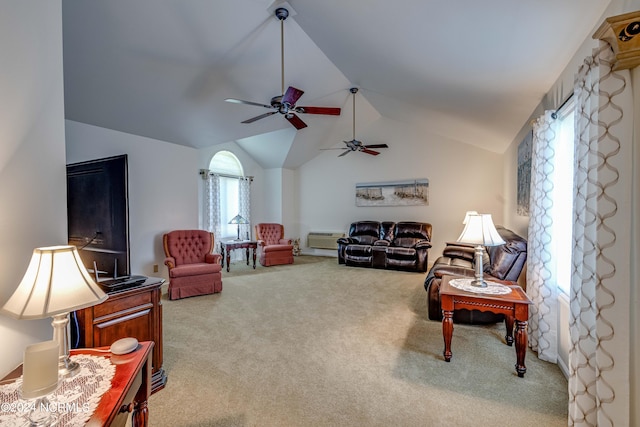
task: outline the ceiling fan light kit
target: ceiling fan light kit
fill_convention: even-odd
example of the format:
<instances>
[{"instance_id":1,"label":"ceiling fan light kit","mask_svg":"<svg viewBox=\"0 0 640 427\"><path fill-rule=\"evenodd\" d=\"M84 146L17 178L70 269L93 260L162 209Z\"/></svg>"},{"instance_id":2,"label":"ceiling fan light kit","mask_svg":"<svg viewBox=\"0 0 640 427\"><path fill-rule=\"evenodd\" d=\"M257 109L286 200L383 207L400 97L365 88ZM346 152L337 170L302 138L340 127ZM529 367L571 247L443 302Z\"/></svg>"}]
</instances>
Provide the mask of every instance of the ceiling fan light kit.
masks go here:
<instances>
[{"instance_id":1,"label":"ceiling fan light kit","mask_svg":"<svg viewBox=\"0 0 640 427\"><path fill-rule=\"evenodd\" d=\"M248 124L275 114L279 113L294 126L298 130L307 127L307 124L296 114L340 115L342 109L334 107L296 106L297 102L305 92L290 85L285 93L284 72L284 22L289 15L288 9L284 7L277 7L274 12L276 18L280 21L281 33L281 95L272 97L269 105L260 103L232 98L224 99L228 102L262 107L272 110L268 112L243 121L241 123Z\"/></svg>"},{"instance_id":2,"label":"ceiling fan light kit","mask_svg":"<svg viewBox=\"0 0 640 427\"><path fill-rule=\"evenodd\" d=\"M343 141L347 146L343 148L334 148L322 149L327 150L338 149L345 150L338 157L344 156L352 151L358 151L375 156L381 153L379 151L371 150L374 148L378 149L381 148L388 148L388 144L381 144L363 145L361 141L355 139L355 134L356 106L355 99L355 95L359 89L355 87L348 89L352 95L353 101L353 127L352 125L353 135L352 140L348 141Z\"/></svg>"}]
</instances>

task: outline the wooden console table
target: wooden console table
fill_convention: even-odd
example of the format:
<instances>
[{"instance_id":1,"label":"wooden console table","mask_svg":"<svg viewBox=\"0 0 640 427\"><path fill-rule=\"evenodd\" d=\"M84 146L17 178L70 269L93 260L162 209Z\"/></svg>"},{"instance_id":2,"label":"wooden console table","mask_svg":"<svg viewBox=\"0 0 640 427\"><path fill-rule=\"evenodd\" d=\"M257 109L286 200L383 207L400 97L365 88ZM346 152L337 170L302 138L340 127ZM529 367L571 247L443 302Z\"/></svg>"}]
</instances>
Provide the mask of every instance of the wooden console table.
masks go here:
<instances>
[{"instance_id":1,"label":"wooden console table","mask_svg":"<svg viewBox=\"0 0 640 427\"><path fill-rule=\"evenodd\" d=\"M245 240L230 240L222 241L221 239L220 244L222 260L222 268L225 264L225 253L226 255L226 271L229 272L230 268L230 254L232 250L245 248L246 250L247 265L249 265L250 248L252 252L253 264L253 269L257 268L256 267L256 263L257 241Z\"/></svg>"},{"instance_id":2,"label":"wooden console table","mask_svg":"<svg viewBox=\"0 0 640 427\"><path fill-rule=\"evenodd\" d=\"M128 337L133 337L140 341L152 341L156 344L153 349L152 366L152 383L151 390L153 394L166 386L167 377L163 367L162 316L161 289L165 279L149 277L144 282L125 289L108 291L109 298L101 304L75 311L78 322L79 348L109 346L118 339Z\"/></svg>"},{"instance_id":3,"label":"wooden console table","mask_svg":"<svg viewBox=\"0 0 640 427\"><path fill-rule=\"evenodd\" d=\"M503 295L491 295L464 291L451 286L449 281L457 277L444 275L440 287L440 297L443 316L442 326L445 347L443 353L445 361L449 362L452 357L451 344L453 332L453 312L457 309L463 309L485 311L505 315L506 334L505 338L507 345L511 346L514 340L513 335L514 323L515 319L515 342L517 361L515 367L518 377L523 377L526 371L525 358L527 347L527 337L528 307L531 302L521 287L512 282L502 281L491 279L491 281L503 284L512 289L511 293Z\"/></svg>"},{"instance_id":4,"label":"wooden console table","mask_svg":"<svg viewBox=\"0 0 640 427\"><path fill-rule=\"evenodd\" d=\"M109 357L115 368L115 373L111 382L111 388L102 395L95 411L85 425L89 427L108 426L116 427L125 426L131 413L133 424L136 427L148 425L148 400L151 390L151 370L153 342L140 342L138 348L132 352L124 355L113 355L108 352L108 346L97 349L74 349L70 351L71 355L83 354ZM22 374L22 365L6 376L4 380L19 378Z\"/></svg>"}]
</instances>

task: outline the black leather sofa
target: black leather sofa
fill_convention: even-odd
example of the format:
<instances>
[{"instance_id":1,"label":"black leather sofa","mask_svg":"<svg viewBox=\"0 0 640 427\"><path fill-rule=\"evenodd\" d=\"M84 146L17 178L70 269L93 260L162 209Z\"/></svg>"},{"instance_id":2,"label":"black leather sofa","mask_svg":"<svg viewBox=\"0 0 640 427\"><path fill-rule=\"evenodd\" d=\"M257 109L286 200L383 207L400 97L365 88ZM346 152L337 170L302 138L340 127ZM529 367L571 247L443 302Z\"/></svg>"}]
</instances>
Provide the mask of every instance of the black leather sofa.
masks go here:
<instances>
[{"instance_id":1,"label":"black leather sofa","mask_svg":"<svg viewBox=\"0 0 640 427\"><path fill-rule=\"evenodd\" d=\"M427 275L424 284L427 293L428 317L432 320L442 320L442 315L439 292L442 275L451 275L459 277L474 277L475 273L474 247L457 243L447 243L442 255L437 259ZM497 231L506 243L503 245L485 248L483 260L484 280L494 279L512 281L517 281L526 263L527 251L527 241L512 231L500 226L496 226ZM495 323L503 320L504 316L486 312L463 310L455 310L454 315L454 323Z\"/></svg>"},{"instance_id":2,"label":"black leather sofa","mask_svg":"<svg viewBox=\"0 0 640 427\"><path fill-rule=\"evenodd\" d=\"M431 246L431 224L418 222L364 221L351 223L348 237L338 238L338 263L350 266L366 267L421 272L427 272L428 256L428 250Z\"/></svg>"}]
</instances>

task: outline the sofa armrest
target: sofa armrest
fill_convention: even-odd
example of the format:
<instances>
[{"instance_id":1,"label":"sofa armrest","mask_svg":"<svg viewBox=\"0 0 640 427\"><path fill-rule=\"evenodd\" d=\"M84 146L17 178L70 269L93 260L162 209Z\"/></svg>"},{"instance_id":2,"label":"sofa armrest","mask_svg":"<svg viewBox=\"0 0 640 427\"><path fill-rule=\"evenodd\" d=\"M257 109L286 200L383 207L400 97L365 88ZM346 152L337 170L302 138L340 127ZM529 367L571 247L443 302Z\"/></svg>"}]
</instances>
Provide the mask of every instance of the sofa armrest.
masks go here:
<instances>
[{"instance_id":1,"label":"sofa armrest","mask_svg":"<svg viewBox=\"0 0 640 427\"><path fill-rule=\"evenodd\" d=\"M215 264L221 264L222 255L215 253L208 253L210 254L205 254L205 261L206 263Z\"/></svg>"},{"instance_id":2,"label":"sofa armrest","mask_svg":"<svg viewBox=\"0 0 640 427\"><path fill-rule=\"evenodd\" d=\"M457 276L462 277L475 277L475 270L469 269L463 267L447 266L449 267L444 267L433 272L434 276L440 279L445 275Z\"/></svg>"},{"instance_id":3,"label":"sofa armrest","mask_svg":"<svg viewBox=\"0 0 640 427\"><path fill-rule=\"evenodd\" d=\"M355 242L352 238L348 237L341 237L337 239L337 243L340 244L347 244L345 245L351 244Z\"/></svg>"},{"instance_id":4,"label":"sofa armrest","mask_svg":"<svg viewBox=\"0 0 640 427\"><path fill-rule=\"evenodd\" d=\"M279 239L279 244L284 245L292 245L292 239L288 238L282 238L284 239Z\"/></svg>"},{"instance_id":5,"label":"sofa armrest","mask_svg":"<svg viewBox=\"0 0 640 427\"><path fill-rule=\"evenodd\" d=\"M428 249L432 247L432 243L426 240L424 240L416 243L415 248L418 249Z\"/></svg>"},{"instance_id":6,"label":"sofa armrest","mask_svg":"<svg viewBox=\"0 0 640 427\"><path fill-rule=\"evenodd\" d=\"M169 269L171 269L175 267L175 258L173 257L166 257L164 263Z\"/></svg>"},{"instance_id":7,"label":"sofa armrest","mask_svg":"<svg viewBox=\"0 0 640 427\"><path fill-rule=\"evenodd\" d=\"M454 243L447 243L446 247L443 250L442 255L450 258L454 258L463 259L473 262L475 255L475 249L473 246Z\"/></svg>"}]
</instances>

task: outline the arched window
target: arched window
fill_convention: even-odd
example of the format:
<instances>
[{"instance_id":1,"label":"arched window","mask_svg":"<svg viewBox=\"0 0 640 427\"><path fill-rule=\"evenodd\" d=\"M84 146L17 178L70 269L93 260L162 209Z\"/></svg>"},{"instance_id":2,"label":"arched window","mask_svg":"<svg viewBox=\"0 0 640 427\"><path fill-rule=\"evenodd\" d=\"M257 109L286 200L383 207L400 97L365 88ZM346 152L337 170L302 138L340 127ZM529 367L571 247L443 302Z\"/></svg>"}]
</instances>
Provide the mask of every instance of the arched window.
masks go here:
<instances>
[{"instance_id":1,"label":"arched window","mask_svg":"<svg viewBox=\"0 0 640 427\"><path fill-rule=\"evenodd\" d=\"M204 199L204 218L205 228L213 231L216 239L240 238L245 239L250 237L250 178L245 178L242 165L238 158L232 153L228 151L220 151L213 156L210 162L209 169L205 177L206 181ZM229 224L238 215L247 220L247 224Z\"/></svg>"}]
</instances>

